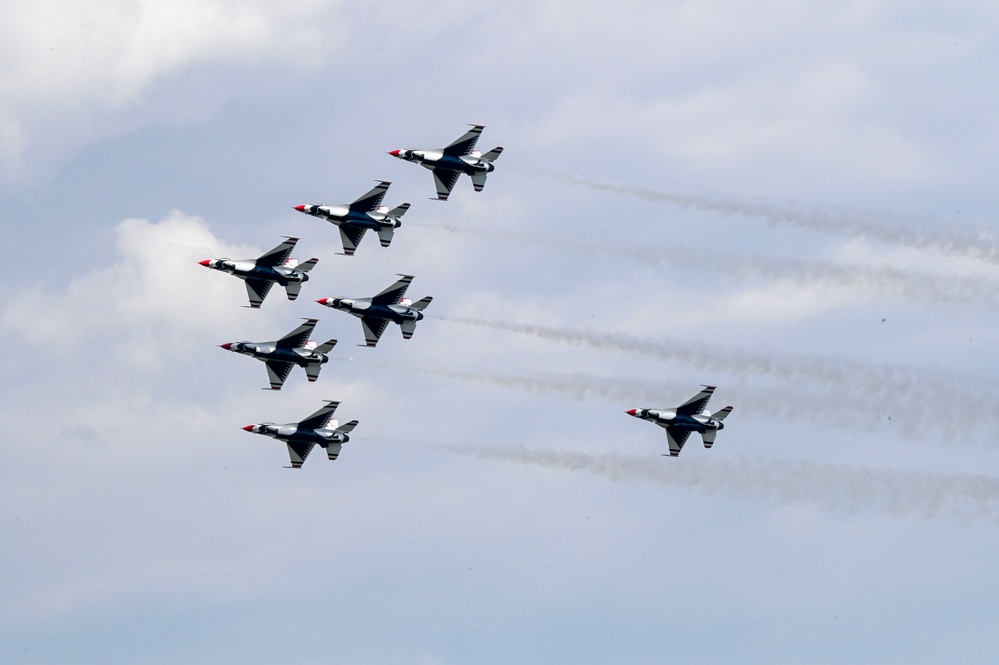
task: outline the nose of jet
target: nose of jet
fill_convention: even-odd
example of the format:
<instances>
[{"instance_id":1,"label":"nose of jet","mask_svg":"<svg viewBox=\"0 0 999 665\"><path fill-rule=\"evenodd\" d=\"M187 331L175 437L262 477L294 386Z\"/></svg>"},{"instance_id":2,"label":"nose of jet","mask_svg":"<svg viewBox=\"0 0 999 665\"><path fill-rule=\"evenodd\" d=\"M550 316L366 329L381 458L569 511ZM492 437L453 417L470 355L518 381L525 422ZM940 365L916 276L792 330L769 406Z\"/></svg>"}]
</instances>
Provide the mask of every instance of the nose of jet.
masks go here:
<instances>
[{"instance_id":1,"label":"nose of jet","mask_svg":"<svg viewBox=\"0 0 999 665\"><path fill-rule=\"evenodd\" d=\"M395 150L390 151L387 153L393 156L398 157L399 157L401 150L397 149Z\"/></svg>"},{"instance_id":2,"label":"nose of jet","mask_svg":"<svg viewBox=\"0 0 999 665\"><path fill-rule=\"evenodd\" d=\"M306 205L299 205L297 206L295 206L294 209L300 212L305 212Z\"/></svg>"},{"instance_id":3,"label":"nose of jet","mask_svg":"<svg viewBox=\"0 0 999 665\"><path fill-rule=\"evenodd\" d=\"M242 428L243 430L248 432L252 432L255 425L251 425L248 425Z\"/></svg>"},{"instance_id":4,"label":"nose of jet","mask_svg":"<svg viewBox=\"0 0 999 665\"><path fill-rule=\"evenodd\" d=\"M329 298L323 298L316 301L316 302L322 305L326 305L328 304Z\"/></svg>"},{"instance_id":5,"label":"nose of jet","mask_svg":"<svg viewBox=\"0 0 999 665\"><path fill-rule=\"evenodd\" d=\"M626 411L627 414L632 416L636 416L637 414L637 409L631 409Z\"/></svg>"},{"instance_id":6,"label":"nose of jet","mask_svg":"<svg viewBox=\"0 0 999 665\"><path fill-rule=\"evenodd\" d=\"M199 262L200 265L207 267L209 267L211 263L211 260L206 259Z\"/></svg>"},{"instance_id":7,"label":"nose of jet","mask_svg":"<svg viewBox=\"0 0 999 665\"><path fill-rule=\"evenodd\" d=\"M225 344L220 345L220 347L226 350L231 350L232 344L233 343L223 343Z\"/></svg>"}]
</instances>

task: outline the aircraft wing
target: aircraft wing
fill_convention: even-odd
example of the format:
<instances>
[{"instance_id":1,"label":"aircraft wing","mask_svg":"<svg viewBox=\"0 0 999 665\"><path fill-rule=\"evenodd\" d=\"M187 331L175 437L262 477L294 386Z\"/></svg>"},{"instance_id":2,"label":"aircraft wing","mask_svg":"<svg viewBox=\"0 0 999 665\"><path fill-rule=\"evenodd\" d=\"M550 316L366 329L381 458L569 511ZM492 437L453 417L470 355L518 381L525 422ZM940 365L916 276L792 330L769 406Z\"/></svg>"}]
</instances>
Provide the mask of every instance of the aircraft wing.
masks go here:
<instances>
[{"instance_id":1,"label":"aircraft wing","mask_svg":"<svg viewBox=\"0 0 999 665\"><path fill-rule=\"evenodd\" d=\"M317 319L308 319L302 324L292 331L284 336L275 343L278 348L289 349L302 348L312 335L314 328L318 321Z\"/></svg>"},{"instance_id":2,"label":"aircraft wing","mask_svg":"<svg viewBox=\"0 0 999 665\"><path fill-rule=\"evenodd\" d=\"M680 406L675 409L677 414L690 416L699 414L705 409L708 402L715 389L715 386L704 386L704 389L699 393Z\"/></svg>"},{"instance_id":3,"label":"aircraft wing","mask_svg":"<svg viewBox=\"0 0 999 665\"><path fill-rule=\"evenodd\" d=\"M270 384L272 390L280 390L288 376L293 366L292 363L273 360L269 360L265 362L267 368Z\"/></svg>"},{"instance_id":4,"label":"aircraft wing","mask_svg":"<svg viewBox=\"0 0 999 665\"><path fill-rule=\"evenodd\" d=\"M299 429L318 429L325 428L334 414L339 402L329 400L326 404L314 413L298 423Z\"/></svg>"},{"instance_id":5,"label":"aircraft wing","mask_svg":"<svg viewBox=\"0 0 999 665\"><path fill-rule=\"evenodd\" d=\"M447 200L450 193L454 186L459 175L458 171L440 168L436 168L432 172L434 179L439 200Z\"/></svg>"},{"instance_id":6,"label":"aircraft wing","mask_svg":"<svg viewBox=\"0 0 999 665\"><path fill-rule=\"evenodd\" d=\"M356 212L370 212L376 210L381 204L391 182L385 181L380 181L378 185L362 196L357 199L349 205L349 209Z\"/></svg>"},{"instance_id":7,"label":"aircraft wing","mask_svg":"<svg viewBox=\"0 0 999 665\"><path fill-rule=\"evenodd\" d=\"M373 305L397 305L403 299L410 284L413 279L413 275L401 275L401 279L374 296L371 300Z\"/></svg>"},{"instance_id":8,"label":"aircraft wing","mask_svg":"<svg viewBox=\"0 0 999 665\"><path fill-rule=\"evenodd\" d=\"M340 232L344 253L347 255L353 255L357 246L363 237L367 229L360 227L349 226L342 224L338 226Z\"/></svg>"},{"instance_id":9,"label":"aircraft wing","mask_svg":"<svg viewBox=\"0 0 999 665\"><path fill-rule=\"evenodd\" d=\"M274 284L274 281L255 279L244 280L251 308L258 308L261 304Z\"/></svg>"},{"instance_id":10,"label":"aircraft wing","mask_svg":"<svg viewBox=\"0 0 999 665\"><path fill-rule=\"evenodd\" d=\"M288 449L292 468L300 468L316 443L311 442L305 443L299 442L287 442Z\"/></svg>"},{"instance_id":11,"label":"aircraft wing","mask_svg":"<svg viewBox=\"0 0 999 665\"><path fill-rule=\"evenodd\" d=\"M459 157L469 155L474 149L477 141L484 127L481 125L473 125L471 129L446 147L441 151L446 155Z\"/></svg>"},{"instance_id":12,"label":"aircraft wing","mask_svg":"<svg viewBox=\"0 0 999 665\"><path fill-rule=\"evenodd\" d=\"M267 267L274 267L282 265L286 262L298 241L297 237L287 237L286 241L266 253L257 259L256 265Z\"/></svg>"},{"instance_id":13,"label":"aircraft wing","mask_svg":"<svg viewBox=\"0 0 999 665\"><path fill-rule=\"evenodd\" d=\"M366 344L370 348L375 346L389 323L388 319L372 317L362 317L361 322Z\"/></svg>"},{"instance_id":14,"label":"aircraft wing","mask_svg":"<svg viewBox=\"0 0 999 665\"><path fill-rule=\"evenodd\" d=\"M675 431L670 429L666 429L669 451L669 456L678 456L690 434L690 430L683 430Z\"/></svg>"}]
</instances>

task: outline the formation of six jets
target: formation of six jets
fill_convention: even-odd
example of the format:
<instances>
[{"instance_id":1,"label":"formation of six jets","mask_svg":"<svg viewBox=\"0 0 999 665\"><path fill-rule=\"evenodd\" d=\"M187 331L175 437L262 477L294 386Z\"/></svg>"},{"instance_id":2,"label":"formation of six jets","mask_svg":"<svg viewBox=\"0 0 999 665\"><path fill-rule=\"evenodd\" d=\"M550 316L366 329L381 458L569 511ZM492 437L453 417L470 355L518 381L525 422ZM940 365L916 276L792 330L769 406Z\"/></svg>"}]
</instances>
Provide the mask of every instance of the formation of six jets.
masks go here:
<instances>
[{"instance_id":1,"label":"formation of six jets","mask_svg":"<svg viewBox=\"0 0 999 665\"><path fill-rule=\"evenodd\" d=\"M391 183L379 180L377 186L349 204L300 204L293 209L329 222L339 229L344 255L353 255L367 231L375 231L382 247L388 247L411 204L403 203L390 210L381 204ZM295 301L319 259L314 257L302 263L291 257L299 238L286 236L284 242L255 259L205 259L199 264L243 279L251 309L259 308L275 283L285 288L289 300ZM504 148L497 147L484 154L474 150L484 126L476 125L443 149L392 149L388 154L431 170L438 200L447 200L461 173L470 176L475 191L481 191ZM280 390L294 367L302 366L310 383L316 381L338 340L318 344L310 339L318 320L310 318L278 340L262 342L241 341L222 344L223 349L258 359L265 364L271 390ZM405 297L414 276L401 274L398 281L374 296L358 298L324 297L317 303L359 317L365 342L362 346L375 347L390 322L399 325L403 337L410 340L433 297L427 296L415 302ZM300 468L316 444L326 449L329 460L335 460L359 421L353 420L341 425L332 418L340 402L328 401L322 408L298 423L277 424L269 422L244 426L245 431L266 435L286 443L292 468ZM678 455L691 432L700 432L706 448L710 448L732 406L712 414L705 408L715 388L709 386L676 409L630 409L627 414L656 424L666 429L670 457Z\"/></svg>"}]
</instances>

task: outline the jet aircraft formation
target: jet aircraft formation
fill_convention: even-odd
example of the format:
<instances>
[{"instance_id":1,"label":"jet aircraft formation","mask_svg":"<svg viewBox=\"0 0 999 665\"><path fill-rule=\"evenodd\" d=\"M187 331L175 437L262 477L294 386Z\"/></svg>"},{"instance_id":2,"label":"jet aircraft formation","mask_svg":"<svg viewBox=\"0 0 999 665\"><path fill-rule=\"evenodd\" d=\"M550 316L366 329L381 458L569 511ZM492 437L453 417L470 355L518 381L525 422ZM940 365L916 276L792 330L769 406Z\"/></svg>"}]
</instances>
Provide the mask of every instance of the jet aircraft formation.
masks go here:
<instances>
[{"instance_id":1,"label":"jet aircraft formation","mask_svg":"<svg viewBox=\"0 0 999 665\"><path fill-rule=\"evenodd\" d=\"M402 203L390 210L382 204L392 182L381 180L375 187L350 203L297 205L293 209L333 224L339 231L344 256L352 256L369 229L376 234L382 247L389 247L411 204ZM285 288L289 300L295 301L319 261L317 257L301 263L291 257L299 238L286 236L284 242L255 259L205 259L199 264L243 279L251 309L259 309L275 282ZM471 129L442 149L395 149L387 154L420 165L432 172L438 200L447 201L461 173L470 176L475 191L480 193L504 148L497 147L484 154L474 150L484 126L472 124ZM366 347L375 347L390 322L399 325L403 337L410 340L432 299L431 295L414 302L405 297L414 276L401 274L396 282L374 296L358 298L323 297L316 303L359 317ZM320 345L310 339L318 320L311 317L278 340L262 342L241 341L222 344L223 349L258 359L266 365L270 389L279 392L295 365L303 367L310 383L315 381L338 341L334 338ZM300 468L316 444L326 448L329 460L335 460L359 421L353 420L341 426L332 417L340 402L327 401L325 406L298 423L276 424L269 422L245 426L244 430L278 439L286 444L292 468ZM628 409L627 414L665 428L670 456L678 456L691 432L700 432L706 448L710 448L732 409L731 405L713 414L705 408L715 388L709 386L675 409Z\"/></svg>"},{"instance_id":2,"label":"jet aircraft formation","mask_svg":"<svg viewBox=\"0 0 999 665\"><path fill-rule=\"evenodd\" d=\"M230 274L244 281L250 309L259 309L273 286L277 283L286 289L288 299L294 301L320 259L313 258L301 263L291 257L299 238L286 236L284 242L255 259L207 259L200 262L202 266ZM344 255L352 256L367 231L375 231L382 247L389 246L411 204L403 203L390 210L381 205L391 183L379 180L377 186L349 204L306 204L295 206L295 210L328 221L339 229ZM307 318L305 322L277 340L261 342L242 341L223 343L220 348L264 361L271 390L280 391L295 365L303 367L310 383L316 381L338 340L318 344L310 339L319 319ZM399 324L404 339L410 339L433 297L427 296L413 303L405 297L413 275L398 275L401 279L374 296L358 298L329 297L317 300L319 304L348 313L360 319L365 342L362 346L375 347L389 323ZM471 129L445 148L429 150L393 150L389 154L420 164L433 171L439 199L446 201L460 173L471 175L475 191L483 190L486 175L494 170L493 163L503 150L499 147L482 156L474 148L484 126L474 124ZM325 406L298 423L277 424L268 422L245 426L245 431L272 437L286 444L292 468L300 468L316 444L326 449L329 460L335 460L359 421L353 420L342 425L331 419L340 402L327 401Z\"/></svg>"}]
</instances>

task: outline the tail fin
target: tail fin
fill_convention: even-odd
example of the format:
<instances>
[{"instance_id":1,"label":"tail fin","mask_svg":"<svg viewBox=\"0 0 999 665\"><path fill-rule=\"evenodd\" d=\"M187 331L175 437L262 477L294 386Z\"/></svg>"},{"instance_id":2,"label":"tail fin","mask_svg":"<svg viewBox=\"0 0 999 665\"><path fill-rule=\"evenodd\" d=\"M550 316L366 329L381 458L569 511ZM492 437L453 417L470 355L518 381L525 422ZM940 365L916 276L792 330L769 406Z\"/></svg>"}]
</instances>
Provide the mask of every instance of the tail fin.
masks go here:
<instances>
[{"instance_id":1,"label":"tail fin","mask_svg":"<svg viewBox=\"0 0 999 665\"><path fill-rule=\"evenodd\" d=\"M302 263L297 266L297 270L303 272L307 272L314 268L318 262L319 258L312 258L307 261Z\"/></svg>"},{"instance_id":2,"label":"tail fin","mask_svg":"<svg viewBox=\"0 0 999 665\"><path fill-rule=\"evenodd\" d=\"M337 343L337 339L332 339L316 347L316 351L323 353L328 353L334 348Z\"/></svg>"},{"instance_id":3,"label":"tail fin","mask_svg":"<svg viewBox=\"0 0 999 665\"><path fill-rule=\"evenodd\" d=\"M724 420L731 412L733 410L733 406L726 406L726 407L711 415L712 419L720 421Z\"/></svg>"},{"instance_id":4,"label":"tail fin","mask_svg":"<svg viewBox=\"0 0 999 665\"><path fill-rule=\"evenodd\" d=\"M430 296L426 296L420 300L413 303L410 306L414 309L421 311L425 310L428 305L432 302L433 298Z\"/></svg>"},{"instance_id":5,"label":"tail fin","mask_svg":"<svg viewBox=\"0 0 999 665\"><path fill-rule=\"evenodd\" d=\"M286 291L288 299L293 301L297 299L303 282L289 282L285 286Z\"/></svg>"},{"instance_id":6,"label":"tail fin","mask_svg":"<svg viewBox=\"0 0 999 665\"><path fill-rule=\"evenodd\" d=\"M480 159L487 162L492 162L496 160L500 155L503 151L503 147L497 147L492 150L482 155Z\"/></svg>"},{"instance_id":7,"label":"tail fin","mask_svg":"<svg viewBox=\"0 0 999 665\"><path fill-rule=\"evenodd\" d=\"M382 247L388 247L392 241L395 228L393 227L380 227L377 231L380 243Z\"/></svg>"},{"instance_id":8,"label":"tail fin","mask_svg":"<svg viewBox=\"0 0 999 665\"><path fill-rule=\"evenodd\" d=\"M387 213L389 217L400 217L404 215L410 207L410 203L403 203Z\"/></svg>"},{"instance_id":9,"label":"tail fin","mask_svg":"<svg viewBox=\"0 0 999 665\"><path fill-rule=\"evenodd\" d=\"M709 429L702 432L702 437L705 448L711 448L715 440L718 430L714 429Z\"/></svg>"}]
</instances>

